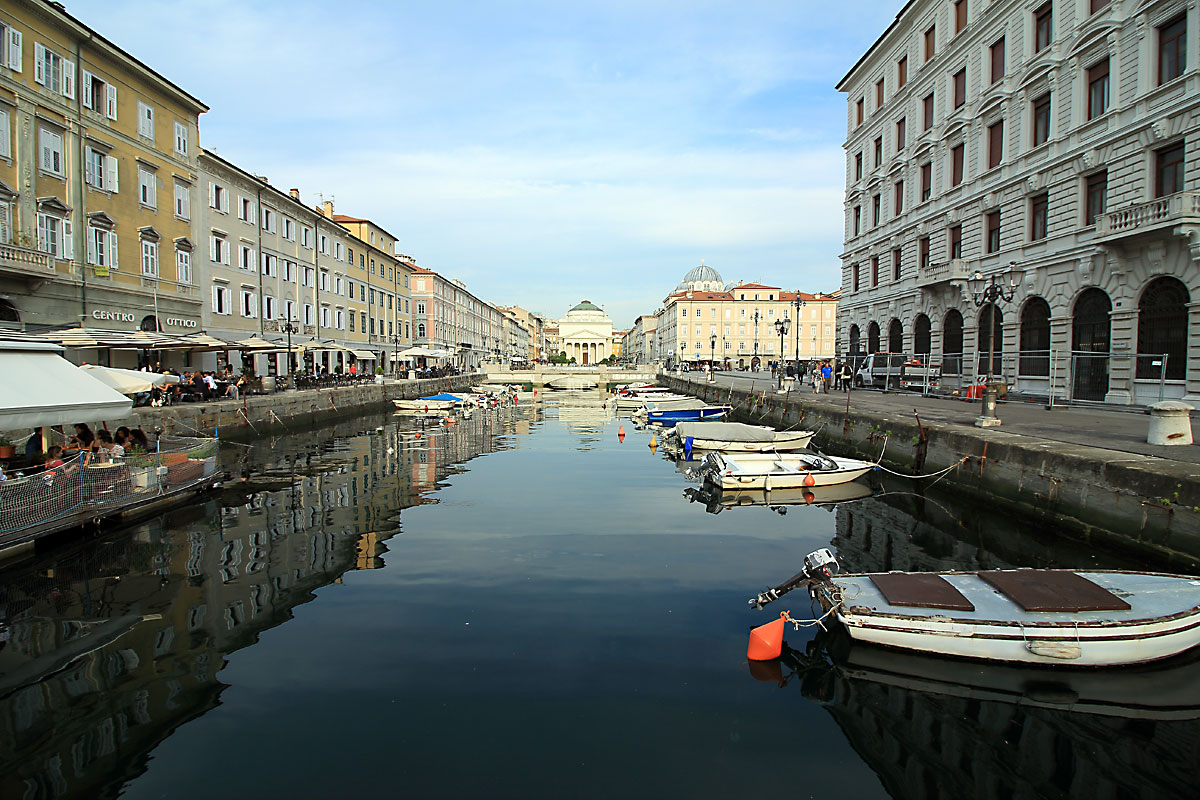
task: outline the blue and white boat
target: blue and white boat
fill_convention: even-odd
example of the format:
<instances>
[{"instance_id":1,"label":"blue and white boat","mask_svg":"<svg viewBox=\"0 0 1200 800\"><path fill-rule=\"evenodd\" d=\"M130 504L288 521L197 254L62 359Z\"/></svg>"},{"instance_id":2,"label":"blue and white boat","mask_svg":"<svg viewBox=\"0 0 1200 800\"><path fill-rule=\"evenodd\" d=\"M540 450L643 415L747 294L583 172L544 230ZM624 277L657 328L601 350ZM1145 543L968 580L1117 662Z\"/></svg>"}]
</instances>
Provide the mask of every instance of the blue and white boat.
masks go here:
<instances>
[{"instance_id":1,"label":"blue and white boat","mask_svg":"<svg viewBox=\"0 0 1200 800\"><path fill-rule=\"evenodd\" d=\"M474 404L467 398L448 393L441 393L414 399L397 399L392 401L399 411L443 411Z\"/></svg>"},{"instance_id":2,"label":"blue and white boat","mask_svg":"<svg viewBox=\"0 0 1200 800\"><path fill-rule=\"evenodd\" d=\"M633 420L649 424L671 427L682 421L718 421L732 410L730 405L710 405L699 399L686 403L672 404L664 407L652 402L647 402L641 410L633 415Z\"/></svg>"}]
</instances>

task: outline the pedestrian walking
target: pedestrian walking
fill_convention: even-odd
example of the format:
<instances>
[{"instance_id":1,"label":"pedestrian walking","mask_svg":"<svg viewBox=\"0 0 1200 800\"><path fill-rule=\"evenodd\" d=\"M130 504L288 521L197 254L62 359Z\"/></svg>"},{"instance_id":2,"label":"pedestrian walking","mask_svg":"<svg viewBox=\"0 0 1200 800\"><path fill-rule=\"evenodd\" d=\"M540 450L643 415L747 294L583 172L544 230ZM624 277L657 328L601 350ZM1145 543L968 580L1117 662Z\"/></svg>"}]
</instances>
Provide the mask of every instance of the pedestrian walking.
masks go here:
<instances>
[{"instance_id":1,"label":"pedestrian walking","mask_svg":"<svg viewBox=\"0 0 1200 800\"><path fill-rule=\"evenodd\" d=\"M853 372L849 362L842 362L841 371L841 378L842 388L845 393L850 391L853 378Z\"/></svg>"},{"instance_id":2,"label":"pedestrian walking","mask_svg":"<svg viewBox=\"0 0 1200 800\"><path fill-rule=\"evenodd\" d=\"M821 374L824 392L828 393L831 385L833 368L828 361L823 363Z\"/></svg>"}]
</instances>

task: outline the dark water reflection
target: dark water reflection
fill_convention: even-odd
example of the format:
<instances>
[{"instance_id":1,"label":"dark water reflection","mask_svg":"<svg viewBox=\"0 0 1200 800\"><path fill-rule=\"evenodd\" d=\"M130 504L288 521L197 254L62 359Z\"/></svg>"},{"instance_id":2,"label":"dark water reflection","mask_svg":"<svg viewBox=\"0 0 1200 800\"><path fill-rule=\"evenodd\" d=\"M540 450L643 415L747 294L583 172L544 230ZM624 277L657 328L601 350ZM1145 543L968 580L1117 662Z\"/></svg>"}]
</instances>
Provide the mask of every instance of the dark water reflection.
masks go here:
<instances>
[{"instance_id":1,"label":"dark water reflection","mask_svg":"<svg viewBox=\"0 0 1200 800\"><path fill-rule=\"evenodd\" d=\"M688 463L669 464L646 448L650 436L615 418L597 394L575 392L511 411L481 412L448 428L385 416L228 447L222 457L247 479L211 501L100 539L60 546L0 572L0 615L6 638L0 659L0 798L421 796L436 797L705 797L784 792L843 797L958 796L964 786L983 796L1066 796L1100 785L1099 796L1150 796L1193 772L1200 735L1191 716L1095 725L1096 714L1022 705L1021 697L988 699L974 716L927 685L888 687L823 659L784 666L805 676L779 690L752 678L744 660L747 628L766 619L744 607L749 594L794 572L806 551L831 543L853 569L1107 564L1113 560L1039 531L914 496L905 485L878 487L884 494L837 506L739 507L713 514L683 498ZM1041 790L1022 777L1033 755L1059 770ZM965 756L928 765L925 753L951 741ZM1103 762L1114 766L1099 779L1081 777ZM788 643L803 650L806 636L793 632ZM1186 664L1174 679L1200 679Z\"/></svg>"}]
</instances>

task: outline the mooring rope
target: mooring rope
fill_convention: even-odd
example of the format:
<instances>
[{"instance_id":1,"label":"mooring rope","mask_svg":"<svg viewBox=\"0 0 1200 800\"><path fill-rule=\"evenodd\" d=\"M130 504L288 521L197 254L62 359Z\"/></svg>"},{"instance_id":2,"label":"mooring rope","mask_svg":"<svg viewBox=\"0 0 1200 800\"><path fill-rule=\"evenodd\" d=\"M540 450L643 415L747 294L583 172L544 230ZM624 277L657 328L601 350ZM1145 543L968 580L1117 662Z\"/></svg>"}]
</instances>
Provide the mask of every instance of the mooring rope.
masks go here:
<instances>
[{"instance_id":1,"label":"mooring rope","mask_svg":"<svg viewBox=\"0 0 1200 800\"><path fill-rule=\"evenodd\" d=\"M891 470L877 463L876 469L901 477L913 479L939 478L943 477L951 471L959 467L968 460L971 456L964 456L957 462L941 470L931 473L920 475L911 475Z\"/></svg>"}]
</instances>

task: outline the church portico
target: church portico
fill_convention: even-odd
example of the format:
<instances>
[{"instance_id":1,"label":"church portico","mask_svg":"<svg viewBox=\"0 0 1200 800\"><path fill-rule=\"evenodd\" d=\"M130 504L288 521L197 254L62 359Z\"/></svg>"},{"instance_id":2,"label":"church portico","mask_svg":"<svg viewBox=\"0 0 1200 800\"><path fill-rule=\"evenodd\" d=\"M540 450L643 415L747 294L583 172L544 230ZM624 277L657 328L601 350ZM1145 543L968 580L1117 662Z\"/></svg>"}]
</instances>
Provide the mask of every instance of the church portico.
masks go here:
<instances>
[{"instance_id":1,"label":"church portico","mask_svg":"<svg viewBox=\"0 0 1200 800\"><path fill-rule=\"evenodd\" d=\"M580 365L588 365L600 363L612 354L613 328L611 320L603 310L589 301L585 300L572 308L559 323L562 351L568 360Z\"/></svg>"}]
</instances>

